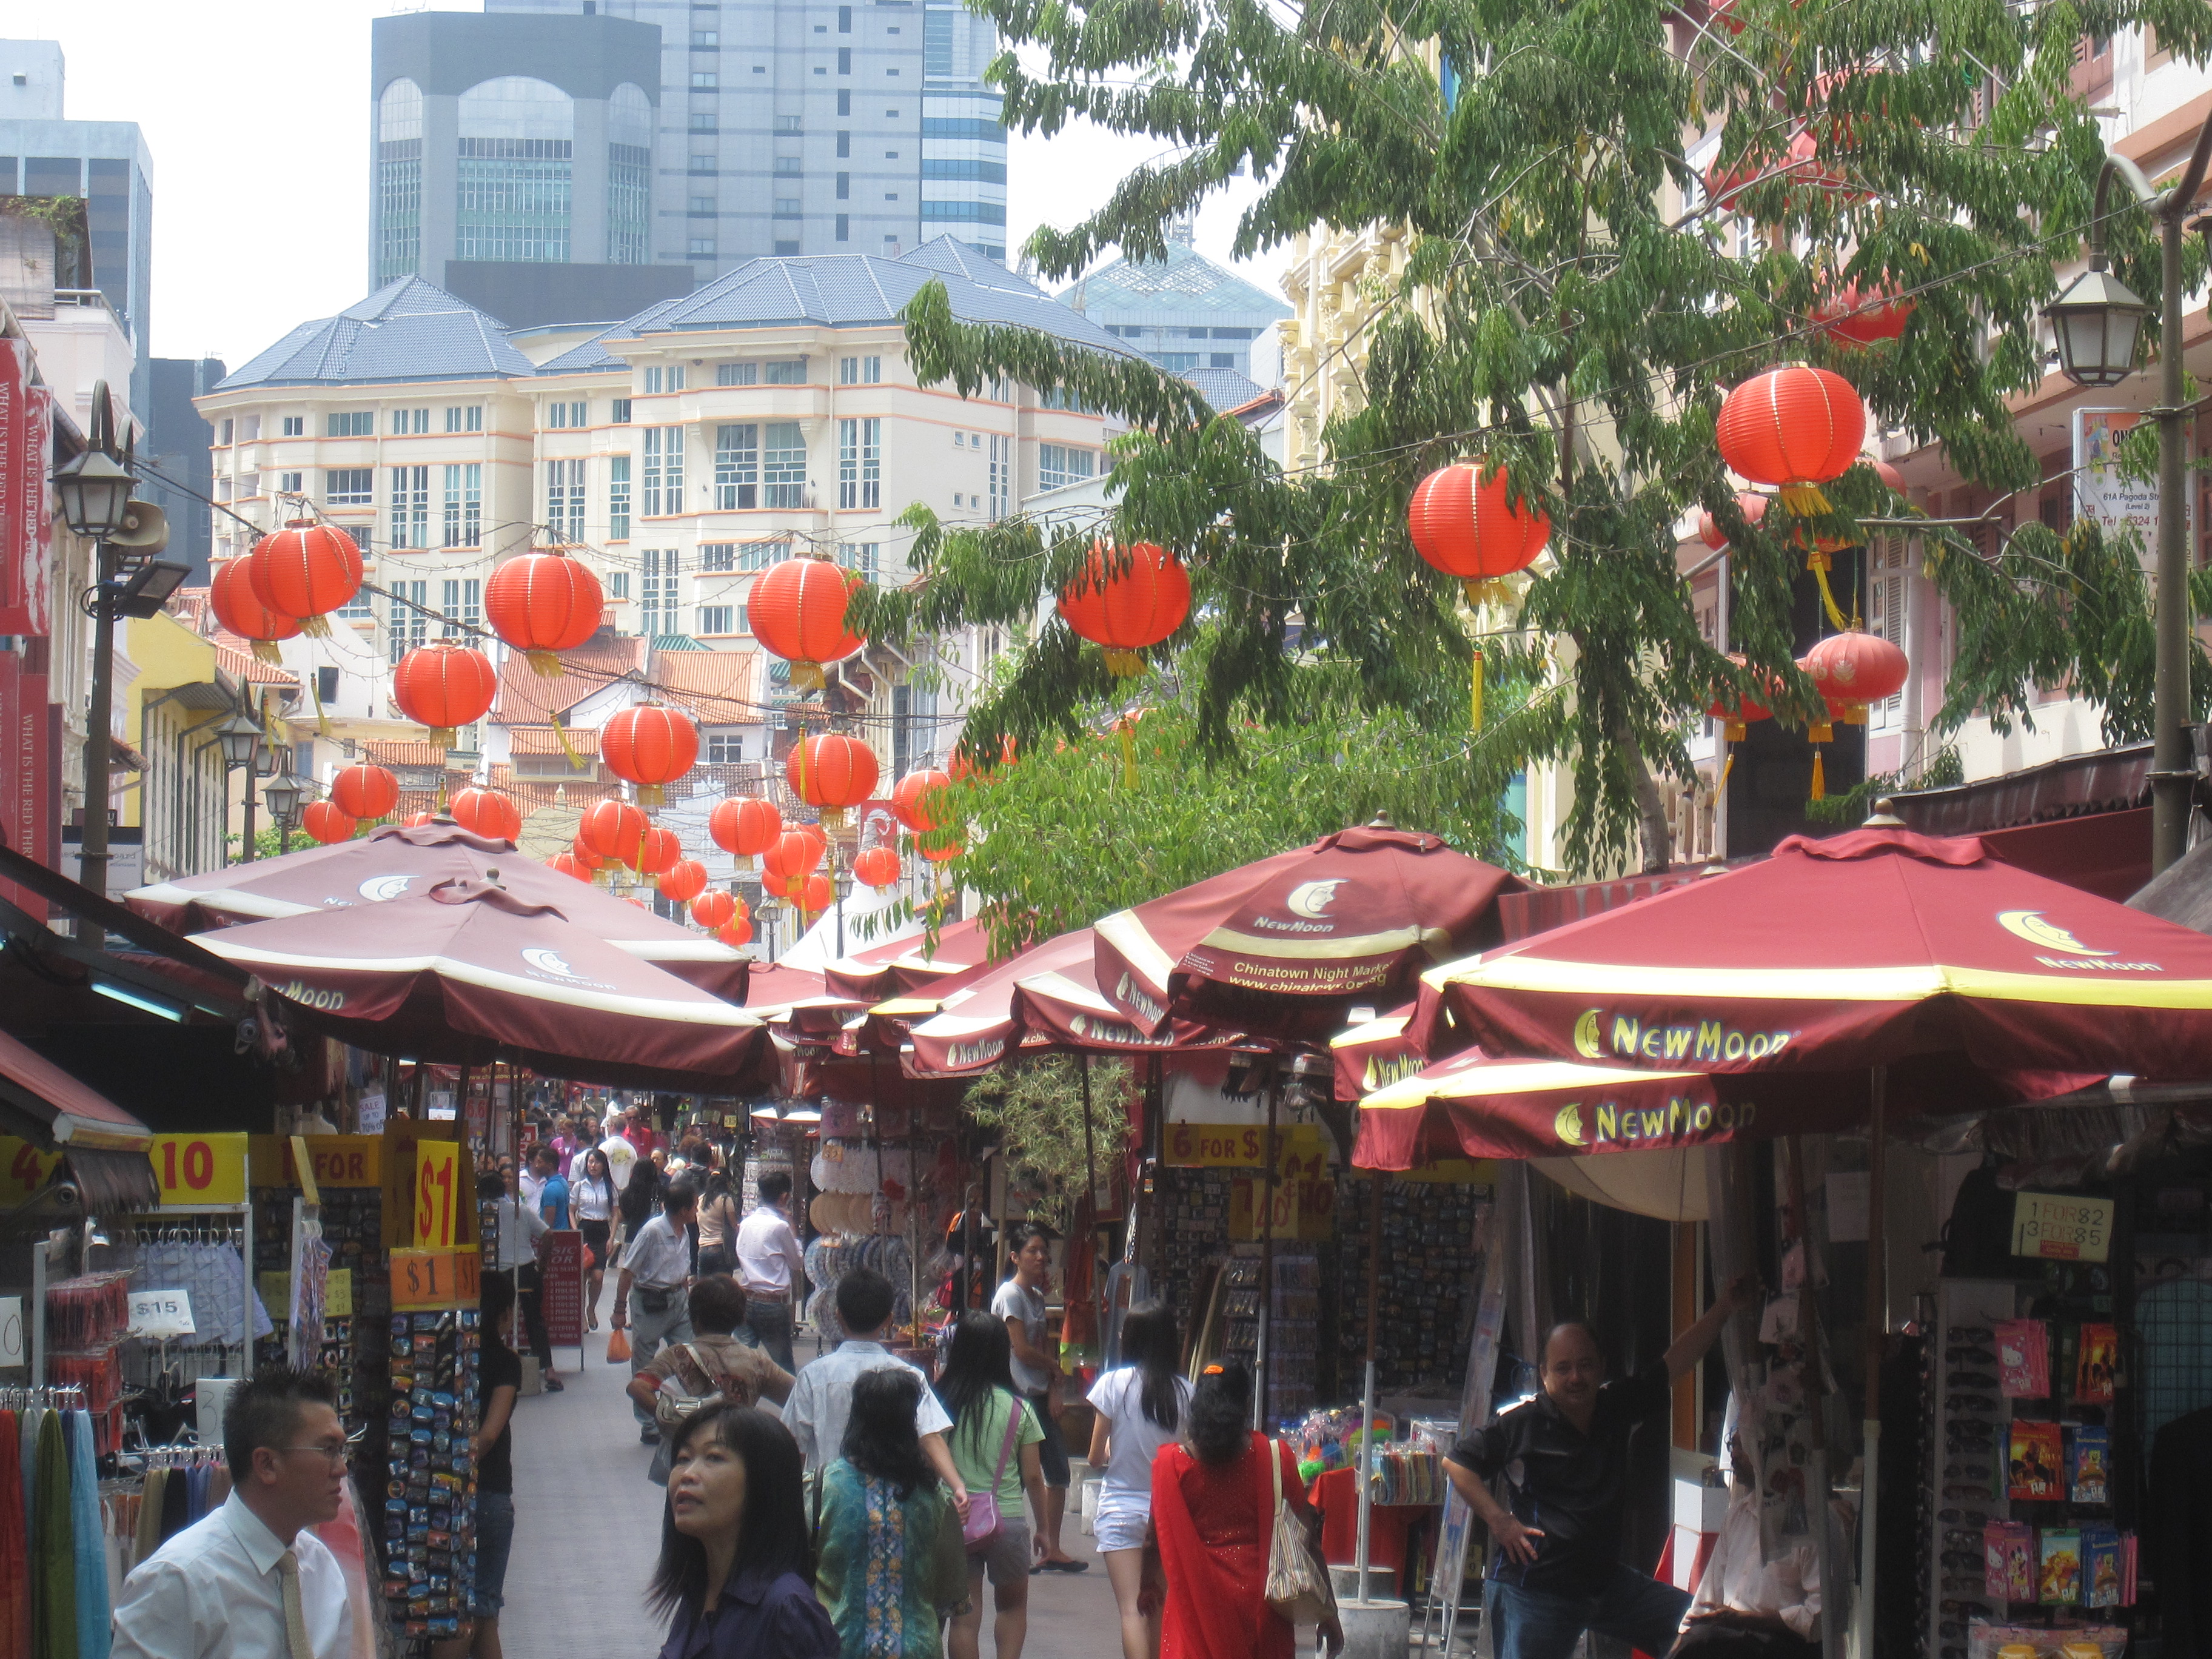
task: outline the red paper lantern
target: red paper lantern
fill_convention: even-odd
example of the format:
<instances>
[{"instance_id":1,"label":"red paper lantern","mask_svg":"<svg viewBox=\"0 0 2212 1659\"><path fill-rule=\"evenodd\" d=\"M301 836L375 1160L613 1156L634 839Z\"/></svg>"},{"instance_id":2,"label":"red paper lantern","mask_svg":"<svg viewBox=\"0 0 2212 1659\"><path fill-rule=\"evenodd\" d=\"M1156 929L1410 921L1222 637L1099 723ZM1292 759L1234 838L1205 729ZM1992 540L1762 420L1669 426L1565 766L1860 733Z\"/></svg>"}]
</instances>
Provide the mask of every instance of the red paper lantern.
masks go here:
<instances>
[{"instance_id":1,"label":"red paper lantern","mask_svg":"<svg viewBox=\"0 0 2212 1659\"><path fill-rule=\"evenodd\" d=\"M430 811L420 811L407 816L402 821L403 827L416 828L427 826L434 821L434 816Z\"/></svg>"},{"instance_id":2,"label":"red paper lantern","mask_svg":"<svg viewBox=\"0 0 2212 1659\"><path fill-rule=\"evenodd\" d=\"M700 741L697 726L686 713L663 704L645 704L621 710L608 720L600 732L600 757L617 775L638 786L638 805L647 808L659 807L665 799L664 786L688 774L698 757Z\"/></svg>"},{"instance_id":3,"label":"red paper lantern","mask_svg":"<svg viewBox=\"0 0 2212 1659\"><path fill-rule=\"evenodd\" d=\"M456 793L450 804L450 814L461 827L488 839L518 842L521 829L521 817L516 804L504 793L471 787Z\"/></svg>"},{"instance_id":4,"label":"red paper lantern","mask_svg":"<svg viewBox=\"0 0 2212 1659\"><path fill-rule=\"evenodd\" d=\"M1710 512L1700 512L1699 539L1711 550L1718 551L1729 546L1727 535ZM1746 519L1755 525L1763 520L1770 497L1750 492L1738 492L1735 497L1737 507Z\"/></svg>"},{"instance_id":5,"label":"red paper lantern","mask_svg":"<svg viewBox=\"0 0 2212 1659\"><path fill-rule=\"evenodd\" d=\"M361 589L364 567L359 548L346 532L334 526L304 519L289 521L285 528L260 538L247 557L249 579L255 594L268 609L300 620L306 633L312 637L326 637L330 630L325 616L349 603Z\"/></svg>"},{"instance_id":6,"label":"red paper lantern","mask_svg":"<svg viewBox=\"0 0 2212 1659\"><path fill-rule=\"evenodd\" d=\"M902 824L914 834L927 834L943 826L939 815L945 809L937 793L950 786L951 780L946 773L932 768L910 772L897 784L892 798L894 811Z\"/></svg>"},{"instance_id":7,"label":"red paper lantern","mask_svg":"<svg viewBox=\"0 0 2212 1659\"><path fill-rule=\"evenodd\" d=\"M1897 297L1894 287L1863 288L1856 279L1818 302L1811 314L1820 333L1861 347L1900 337L1917 304L1911 298Z\"/></svg>"},{"instance_id":8,"label":"red paper lantern","mask_svg":"<svg viewBox=\"0 0 2212 1659\"><path fill-rule=\"evenodd\" d=\"M302 812L302 825L307 834L319 843L329 845L353 838L358 823L328 799L310 802Z\"/></svg>"},{"instance_id":9,"label":"red paper lantern","mask_svg":"<svg viewBox=\"0 0 2212 1659\"><path fill-rule=\"evenodd\" d=\"M1165 641L1182 625L1190 610L1191 587L1188 574L1176 556L1153 543L1137 543L1125 550L1110 549L1095 543L1081 571L1058 593L1059 613L1077 635L1103 647L1109 672L1116 678L1132 678L1143 669L1142 652Z\"/></svg>"},{"instance_id":10,"label":"red paper lantern","mask_svg":"<svg viewBox=\"0 0 2212 1659\"><path fill-rule=\"evenodd\" d=\"M696 860L680 859L660 874L656 885L660 896L674 902L685 903L704 892L708 880L708 872L703 864Z\"/></svg>"},{"instance_id":11,"label":"red paper lantern","mask_svg":"<svg viewBox=\"0 0 2212 1659\"><path fill-rule=\"evenodd\" d=\"M342 812L356 820L374 821L386 817L398 805L400 787L394 774L382 767L359 762L337 770L330 786L329 800Z\"/></svg>"},{"instance_id":12,"label":"red paper lantern","mask_svg":"<svg viewBox=\"0 0 2212 1659\"><path fill-rule=\"evenodd\" d=\"M630 804L612 799L599 801L584 811L578 830L578 842L602 864L617 862L635 867L640 854L641 843L650 824L645 812Z\"/></svg>"},{"instance_id":13,"label":"red paper lantern","mask_svg":"<svg viewBox=\"0 0 2212 1659\"><path fill-rule=\"evenodd\" d=\"M690 902L690 914L693 921L710 931L721 927L734 920L736 907L732 895L720 890L711 890L702 893Z\"/></svg>"},{"instance_id":14,"label":"red paper lantern","mask_svg":"<svg viewBox=\"0 0 2212 1659\"><path fill-rule=\"evenodd\" d=\"M656 825L648 828L641 837L634 866L641 875L658 876L673 868L683 857L680 839L674 831Z\"/></svg>"},{"instance_id":15,"label":"red paper lantern","mask_svg":"<svg viewBox=\"0 0 2212 1659\"><path fill-rule=\"evenodd\" d=\"M557 676L561 672L556 653L584 645L600 627L606 605L599 579L581 562L554 550L524 553L497 566L486 583L483 594L484 613L495 633L508 646L525 653L532 668L541 675Z\"/></svg>"},{"instance_id":16,"label":"red paper lantern","mask_svg":"<svg viewBox=\"0 0 2212 1659\"><path fill-rule=\"evenodd\" d=\"M1416 488L1408 507L1408 528L1417 552L1433 568L1462 580L1470 605L1502 596L1501 589L1487 586L1529 565L1543 550L1549 535L1548 516L1530 501L1515 498L1504 470L1480 459L1455 465L1432 472Z\"/></svg>"},{"instance_id":17,"label":"red paper lantern","mask_svg":"<svg viewBox=\"0 0 2212 1659\"><path fill-rule=\"evenodd\" d=\"M1848 381L1831 371L1790 364L1744 380L1727 395L1719 415L1716 434L1723 460L1747 480L1776 488L1784 505L1799 516L1816 516L1832 510L1819 486L1838 477L1856 461L1869 417L1863 403Z\"/></svg>"},{"instance_id":18,"label":"red paper lantern","mask_svg":"<svg viewBox=\"0 0 2212 1659\"><path fill-rule=\"evenodd\" d=\"M550 866L556 872L570 877L588 884L592 879L592 869L580 861L572 852L558 853L547 861Z\"/></svg>"},{"instance_id":19,"label":"red paper lantern","mask_svg":"<svg viewBox=\"0 0 2212 1659\"><path fill-rule=\"evenodd\" d=\"M774 565L754 582L747 596L749 620L755 636L767 650L791 664L791 685L799 690L819 689L825 684L823 665L853 656L866 644L864 637L848 629L844 618L850 595L863 584L861 576L822 559L793 558Z\"/></svg>"},{"instance_id":20,"label":"red paper lantern","mask_svg":"<svg viewBox=\"0 0 2212 1659\"><path fill-rule=\"evenodd\" d=\"M763 867L769 875L787 882L793 877L804 877L816 869L823 855L824 843L795 829L785 832L762 856Z\"/></svg>"},{"instance_id":21,"label":"red paper lantern","mask_svg":"<svg viewBox=\"0 0 2212 1659\"><path fill-rule=\"evenodd\" d=\"M480 651L445 640L409 651L392 672L392 697L404 718L429 728L428 741L448 750L455 744L458 729L482 719L491 708L498 690L497 676L489 659Z\"/></svg>"},{"instance_id":22,"label":"red paper lantern","mask_svg":"<svg viewBox=\"0 0 2212 1659\"><path fill-rule=\"evenodd\" d=\"M793 745L787 758L785 771L789 785L800 799L820 809L824 823L832 827L843 823L846 810L871 798L878 780L878 764L872 750L861 740L840 733L806 738Z\"/></svg>"},{"instance_id":23,"label":"red paper lantern","mask_svg":"<svg viewBox=\"0 0 2212 1659\"><path fill-rule=\"evenodd\" d=\"M724 850L743 860L755 859L783 832L781 811L772 801L759 798L734 797L716 804L708 823L711 839Z\"/></svg>"},{"instance_id":24,"label":"red paper lantern","mask_svg":"<svg viewBox=\"0 0 2212 1659\"><path fill-rule=\"evenodd\" d=\"M250 559L240 558L215 564L210 582L210 599L218 623L227 631L250 642L255 659L272 665L282 659L275 642L301 635L301 624L298 619L271 610L253 592L250 579Z\"/></svg>"},{"instance_id":25,"label":"red paper lantern","mask_svg":"<svg viewBox=\"0 0 2212 1659\"><path fill-rule=\"evenodd\" d=\"M1861 460L1870 466L1885 487L1901 497L1905 494L1907 486L1899 471L1890 463L1876 457L1863 456Z\"/></svg>"},{"instance_id":26,"label":"red paper lantern","mask_svg":"<svg viewBox=\"0 0 2212 1659\"><path fill-rule=\"evenodd\" d=\"M805 878L802 892L797 896L797 901L804 911L811 915L817 914L828 908L834 901L834 890L830 878L826 874L817 873Z\"/></svg>"},{"instance_id":27,"label":"red paper lantern","mask_svg":"<svg viewBox=\"0 0 2212 1659\"><path fill-rule=\"evenodd\" d=\"M890 887L900 879L902 873L901 861L896 849L887 847L876 847L863 850L855 856L853 864L853 876L862 884L878 890Z\"/></svg>"},{"instance_id":28,"label":"red paper lantern","mask_svg":"<svg viewBox=\"0 0 2212 1659\"><path fill-rule=\"evenodd\" d=\"M754 933L749 920L739 918L732 921L715 930L715 937L722 943L732 948L742 948L751 941Z\"/></svg>"},{"instance_id":29,"label":"red paper lantern","mask_svg":"<svg viewBox=\"0 0 2212 1659\"><path fill-rule=\"evenodd\" d=\"M1732 742L1743 739L1747 724L1771 718L1771 709L1748 698L1735 702L1732 692L1718 691L1707 712L1710 715L1724 722L1724 740ZM1728 659L1741 668L1747 660L1741 653L1730 653Z\"/></svg>"},{"instance_id":30,"label":"red paper lantern","mask_svg":"<svg viewBox=\"0 0 2212 1659\"><path fill-rule=\"evenodd\" d=\"M1910 676L1909 661L1905 653L1892 641L1862 631L1846 631L1821 639L1799 664L1828 702L1835 718L1849 724L1863 724L1869 706L1900 692Z\"/></svg>"},{"instance_id":31,"label":"red paper lantern","mask_svg":"<svg viewBox=\"0 0 2212 1659\"><path fill-rule=\"evenodd\" d=\"M991 775L976 763L969 746L963 741L953 752L949 763L949 781L957 782L974 777L988 778ZM1015 740L1011 735L1002 736L999 767L1011 767L1017 763L1018 754Z\"/></svg>"},{"instance_id":32,"label":"red paper lantern","mask_svg":"<svg viewBox=\"0 0 2212 1659\"><path fill-rule=\"evenodd\" d=\"M944 848L933 848L923 847L918 848L925 860L933 863L943 862L961 856L964 849L961 845L954 844Z\"/></svg>"}]
</instances>

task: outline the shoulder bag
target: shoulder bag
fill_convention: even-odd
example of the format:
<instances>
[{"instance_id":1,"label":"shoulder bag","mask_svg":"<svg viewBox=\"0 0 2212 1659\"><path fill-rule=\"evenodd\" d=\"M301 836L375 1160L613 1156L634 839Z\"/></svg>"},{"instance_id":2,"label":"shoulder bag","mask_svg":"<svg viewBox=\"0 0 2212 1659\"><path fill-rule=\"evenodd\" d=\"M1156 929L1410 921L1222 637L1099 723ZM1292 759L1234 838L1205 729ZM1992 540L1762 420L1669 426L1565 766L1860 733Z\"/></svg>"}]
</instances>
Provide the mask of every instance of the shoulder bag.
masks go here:
<instances>
[{"instance_id":1,"label":"shoulder bag","mask_svg":"<svg viewBox=\"0 0 2212 1659\"><path fill-rule=\"evenodd\" d=\"M1279 1615L1291 1624L1318 1623L1335 1616L1336 1607L1332 1580L1317 1558L1308 1528L1284 1501L1280 1456L1276 1441L1268 1438L1264 1443L1273 1480L1273 1509L1265 1590L1266 1603Z\"/></svg>"},{"instance_id":2,"label":"shoulder bag","mask_svg":"<svg viewBox=\"0 0 2212 1659\"><path fill-rule=\"evenodd\" d=\"M670 1443L676 1431L700 1412L725 1401L724 1389L713 1385L722 1379L692 1343L677 1345L709 1386L709 1393L694 1395L683 1387L679 1375L665 1378L655 1396L653 1408L655 1421L663 1434L648 1469L648 1477L657 1484L666 1485L671 1468Z\"/></svg>"},{"instance_id":3,"label":"shoulder bag","mask_svg":"<svg viewBox=\"0 0 2212 1659\"><path fill-rule=\"evenodd\" d=\"M983 1492L970 1492L969 1510L963 1526L963 1540L969 1553L976 1553L988 1547L1000 1534L1002 1525L997 1496L1006 1464L1015 1446L1018 1432L1028 1405L1018 1397L1010 1397L1009 1421L989 1489Z\"/></svg>"}]
</instances>

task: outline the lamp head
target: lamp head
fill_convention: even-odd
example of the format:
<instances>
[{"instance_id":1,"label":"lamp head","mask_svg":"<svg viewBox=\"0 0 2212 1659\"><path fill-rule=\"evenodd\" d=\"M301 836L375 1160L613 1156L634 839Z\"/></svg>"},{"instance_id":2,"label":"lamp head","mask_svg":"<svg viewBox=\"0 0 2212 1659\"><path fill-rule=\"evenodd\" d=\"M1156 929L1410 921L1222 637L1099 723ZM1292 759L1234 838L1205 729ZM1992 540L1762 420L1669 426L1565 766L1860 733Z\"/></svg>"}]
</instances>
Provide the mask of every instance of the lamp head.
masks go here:
<instances>
[{"instance_id":1,"label":"lamp head","mask_svg":"<svg viewBox=\"0 0 2212 1659\"><path fill-rule=\"evenodd\" d=\"M2148 305L2106 268L2102 254L2092 258L2091 266L2045 308L2045 316L2051 323L2062 373L2075 384L2087 387L2107 387L2122 383L2133 374Z\"/></svg>"}]
</instances>

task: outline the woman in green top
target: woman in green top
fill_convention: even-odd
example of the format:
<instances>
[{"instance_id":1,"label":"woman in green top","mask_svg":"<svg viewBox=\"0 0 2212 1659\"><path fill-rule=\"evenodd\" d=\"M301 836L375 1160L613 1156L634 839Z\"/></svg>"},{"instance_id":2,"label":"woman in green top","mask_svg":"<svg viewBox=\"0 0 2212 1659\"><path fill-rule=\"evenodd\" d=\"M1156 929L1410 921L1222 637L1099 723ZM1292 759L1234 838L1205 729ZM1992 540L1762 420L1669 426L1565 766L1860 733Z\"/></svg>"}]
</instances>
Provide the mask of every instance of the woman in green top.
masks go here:
<instances>
[{"instance_id":1,"label":"woman in green top","mask_svg":"<svg viewBox=\"0 0 2212 1659\"><path fill-rule=\"evenodd\" d=\"M817 1486L816 1517L817 1594L839 1635L843 1659L940 1659L940 1621L963 1606L968 1588L961 1516L924 1455L914 1424L922 1382L916 1372L898 1368L867 1372L854 1382L842 1456L824 1468Z\"/></svg>"},{"instance_id":2,"label":"woman in green top","mask_svg":"<svg viewBox=\"0 0 2212 1659\"><path fill-rule=\"evenodd\" d=\"M949 1641L952 1659L979 1659L982 1584L988 1571L994 1597L994 1637L997 1659L1018 1659L1025 1639L1031 1545L1023 1501L1024 1490L1036 1512L1042 1515L1045 1495L1039 1448L1045 1437L1031 1408L1014 1388L1011 1372L1011 1341L1006 1322L994 1314L973 1309L959 1316L937 1392L954 1425L947 1440L955 1467L969 1493L994 1492L1000 1516L1000 1530L968 1553L968 1607L952 1621ZM1038 1539L1036 1553L1042 1559L1044 1540Z\"/></svg>"}]
</instances>

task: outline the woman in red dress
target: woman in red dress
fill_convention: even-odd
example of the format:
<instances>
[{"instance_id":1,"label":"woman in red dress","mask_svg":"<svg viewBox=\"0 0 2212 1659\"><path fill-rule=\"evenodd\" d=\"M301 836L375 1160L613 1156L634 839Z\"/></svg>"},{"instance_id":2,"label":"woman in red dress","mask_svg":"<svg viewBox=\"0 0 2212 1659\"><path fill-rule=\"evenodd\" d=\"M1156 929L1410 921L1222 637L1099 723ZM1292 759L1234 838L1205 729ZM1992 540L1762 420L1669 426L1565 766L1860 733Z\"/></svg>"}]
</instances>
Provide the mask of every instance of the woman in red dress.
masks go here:
<instances>
[{"instance_id":1,"label":"woman in red dress","mask_svg":"<svg viewBox=\"0 0 2212 1659\"><path fill-rule=\"evenodd\" d=\"M1153 1465L1152 1521L1165 1589L1159 1659L1292 1659L1294 1627L1267 1605L1265 1591L1275 1500L1268 1457L1279 1459L1283 1498L1305 1520L1312 1518L1290 1449L1250 1431L1251 1377L1241 1360L1210 1370L1197 1385L1188 1412L1188 1443L1163 1446ZM1342 1647L1341 1628L1332 1619L1322 1629L1332 1652Z\"/></svg>"}]
</instances>

